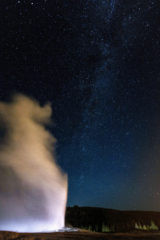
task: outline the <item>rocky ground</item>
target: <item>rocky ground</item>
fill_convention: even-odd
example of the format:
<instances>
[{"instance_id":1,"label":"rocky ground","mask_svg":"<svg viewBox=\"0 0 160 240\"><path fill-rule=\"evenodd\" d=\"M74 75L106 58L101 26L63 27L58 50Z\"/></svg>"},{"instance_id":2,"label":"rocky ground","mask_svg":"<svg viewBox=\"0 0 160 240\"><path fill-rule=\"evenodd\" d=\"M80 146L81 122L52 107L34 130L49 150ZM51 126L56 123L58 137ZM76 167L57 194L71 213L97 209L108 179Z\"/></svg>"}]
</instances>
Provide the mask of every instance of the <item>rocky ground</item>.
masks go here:
<instances>
[{"instance_id":1,"label":"rocky ground","mask_svg":"<svg viewBox=\"0 0 160 240\"><path fill-rule=\"evenodd\" d=\"M44 233L20 233L4 231L0 231L0 240L11 240L9 239L16 240L26 240L24 239L33 240L52 240L50 239L57 240L105 240L103 239L110 240L117 240L115 239L122 240L143 240L141 239L147 240L158 239L160 240L160 233L159 231L155 232L146 232L136 231L129 233L99 233L87 231L74 231L64 232Z\"/></svg>"}]
</instances>

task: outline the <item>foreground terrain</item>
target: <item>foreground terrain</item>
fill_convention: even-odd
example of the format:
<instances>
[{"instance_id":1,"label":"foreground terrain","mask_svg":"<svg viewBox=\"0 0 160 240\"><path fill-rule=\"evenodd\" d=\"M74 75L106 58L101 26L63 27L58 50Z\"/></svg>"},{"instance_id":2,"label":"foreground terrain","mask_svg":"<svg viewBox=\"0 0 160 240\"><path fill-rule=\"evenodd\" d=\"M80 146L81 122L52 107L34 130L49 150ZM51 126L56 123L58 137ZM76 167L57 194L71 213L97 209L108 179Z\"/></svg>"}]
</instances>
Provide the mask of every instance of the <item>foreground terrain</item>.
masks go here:
<instances>
[{"instance_id":1,"label":"foreground terrain","mask_svg":"<svg viewBox=\"0 0 160 240\"><path fill-rule=\"evenodd\" d=\"M160 212L142 211L120 211L116 210L99 208L87 207L81 207L76 206L72 207L68 207L66 210L66 227L56 232L48 233L20 233L8 231L0 231L0 240L23 240L27 239L30 240L81 240L117 240L145 240L160 239Z\"/></svg>"},{"instance_id":2,"label":"foreground terrain","mask_svg":"<svg viewBox=\"0 0 160 240\"><path fill-rule=\"evenodd\" d=\"M146 232L136 231L129 233L97 233L88 231L84 231L64 232L44 233L20 233L4 231L0 231L0 240L11 240L9 239L16 240L26 240L24 239L31 240L52 240L50 239L57 240L105 240L103 239L110 240L117 240L115 239L122 240L143 240L141 239L147 240L158 239L160 240L160 232Z\"/></svg>"}]
</instances>

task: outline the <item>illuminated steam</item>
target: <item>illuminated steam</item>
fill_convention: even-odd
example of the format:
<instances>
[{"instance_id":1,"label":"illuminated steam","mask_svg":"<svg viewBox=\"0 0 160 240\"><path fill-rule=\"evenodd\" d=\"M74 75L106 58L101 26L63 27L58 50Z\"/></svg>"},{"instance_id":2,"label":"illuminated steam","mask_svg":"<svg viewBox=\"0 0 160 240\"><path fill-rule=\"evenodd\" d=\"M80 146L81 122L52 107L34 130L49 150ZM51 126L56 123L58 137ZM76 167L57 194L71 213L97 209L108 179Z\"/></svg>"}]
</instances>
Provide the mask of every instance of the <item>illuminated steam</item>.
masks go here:
<instances>
[{"instance_id":1,"label":"illuminated steam","mask_svg":"<svg viewBox=\"0 0 160 240\"><path fill-rule=\"evenodd\" d=\"M34 232L51 231L62 228L64 225L64 221L67 196L67 175L63 173L57 165L53 156L54 152L53 146L55 141L54 137L43 127L50 122L51 114L51 108L49 104L42 107L35 101L23 95L15 95L11 103L6 103L0 102L0 123L1 129L0 160L0 230L4 230Z\"/></svg>"}]
</instances>

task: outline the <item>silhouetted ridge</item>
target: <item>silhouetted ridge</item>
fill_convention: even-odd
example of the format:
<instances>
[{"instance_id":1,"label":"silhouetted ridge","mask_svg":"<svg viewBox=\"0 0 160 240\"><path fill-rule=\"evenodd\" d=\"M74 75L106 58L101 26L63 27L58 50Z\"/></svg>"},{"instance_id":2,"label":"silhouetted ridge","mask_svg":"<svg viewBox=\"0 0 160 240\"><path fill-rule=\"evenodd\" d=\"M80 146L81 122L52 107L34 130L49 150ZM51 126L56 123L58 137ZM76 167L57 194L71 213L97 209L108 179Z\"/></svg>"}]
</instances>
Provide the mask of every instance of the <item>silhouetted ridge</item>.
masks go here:
<instances>
[{"instance_id":1,"label":"silhouetted ridge","mask_svg":"<svg viewBox=\"0 0 160 240\"><path fill-rule=\"evenodd\" d=\"M67 207L66 216L66 222L70 224L74 227L91 230L91 231L102 232L123 232L134 231L135 229L142 230L151 231L160 229L160 212L146 211L124 211L109 209L102 208L86 207L81 207L76 206L72 207Z\"/></svg>"}]
</instances>

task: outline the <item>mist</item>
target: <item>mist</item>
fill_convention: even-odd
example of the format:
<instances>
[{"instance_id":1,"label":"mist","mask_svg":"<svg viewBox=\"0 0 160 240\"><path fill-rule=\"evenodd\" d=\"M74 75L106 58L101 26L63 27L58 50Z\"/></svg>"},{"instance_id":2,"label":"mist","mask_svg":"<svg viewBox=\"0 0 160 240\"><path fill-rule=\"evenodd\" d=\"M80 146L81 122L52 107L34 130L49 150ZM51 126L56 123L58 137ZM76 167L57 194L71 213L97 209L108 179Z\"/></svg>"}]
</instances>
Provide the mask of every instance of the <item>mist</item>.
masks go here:
<instances>
[{"instance_id":1,"label":"mist","mask_svg":"<svg viewBox=\"0 0 160 240\"><path fill-rule=\"evenodd\" d=\"M42 107L36 101L21 94L16 94L13 97L11 102L0 102L0 186L0 230L6 230L22 232L34 232L53 231L64 227L65 210L66 208L68 180L67 176L56 163L55 157L54 145L56 141L54 137L46 130L45 126L51 123L51 118L52 110L49 103Z\"/></svg>"}]
</instances>

